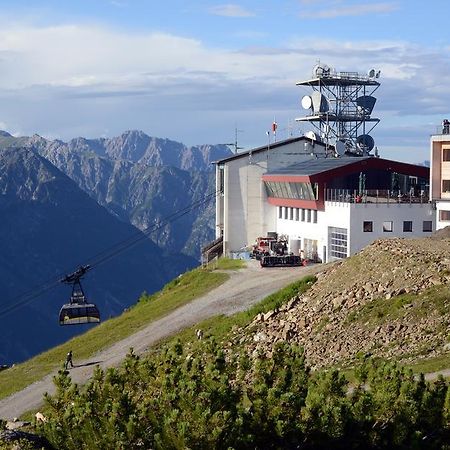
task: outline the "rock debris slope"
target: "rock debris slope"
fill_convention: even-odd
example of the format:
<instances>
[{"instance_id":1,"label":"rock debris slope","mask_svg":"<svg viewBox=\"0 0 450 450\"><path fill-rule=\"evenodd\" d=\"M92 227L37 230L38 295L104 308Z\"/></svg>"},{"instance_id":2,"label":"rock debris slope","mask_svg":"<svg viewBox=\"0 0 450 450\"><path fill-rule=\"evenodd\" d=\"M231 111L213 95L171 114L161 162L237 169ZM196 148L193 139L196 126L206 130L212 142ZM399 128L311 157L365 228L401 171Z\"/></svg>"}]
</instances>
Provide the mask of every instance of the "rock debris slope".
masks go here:
<instances>
[{"instance_id":1,"label":"rock debris slope","mask_svg":"<svg viewBox=\"0 0 450 450\"><path fill-rule=\"evenodd\" d=\"M404 239L398 238L376 241L354 256L331 266L318 275L318 280L305 295L294 298L278 309L257 316L247 328L235 331L232 345L240 344L247 347L248 352L255 355L260 352L269 356L274 343L281 341L295 342L304 347L307 359L313 368L335 365L347 366L367 355L398 359L406 363L411 363L450 352L450 305L448 284L450 280L450 241L447 231L432 238L416 239Z\"/></svg>"}]
</instances>

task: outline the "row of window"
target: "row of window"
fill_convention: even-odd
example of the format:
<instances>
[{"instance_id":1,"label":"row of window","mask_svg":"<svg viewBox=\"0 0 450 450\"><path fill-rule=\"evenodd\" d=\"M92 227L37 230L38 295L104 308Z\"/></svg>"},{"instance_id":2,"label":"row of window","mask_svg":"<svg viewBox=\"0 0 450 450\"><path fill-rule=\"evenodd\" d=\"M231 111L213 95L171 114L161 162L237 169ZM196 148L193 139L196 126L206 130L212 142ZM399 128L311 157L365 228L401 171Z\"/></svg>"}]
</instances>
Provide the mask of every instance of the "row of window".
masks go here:
<instances>
[{"instance_id":1,"label":"row of window","mask_svg":"<svg viewBox=\"0 0 450 450\"><path fill-rule=\"evenodd\" d=\"M318 184L315 182L313 186L311 183L297 182L281 182L265 181L264 183L268 197L279 198L299 199L306 200L316 200L318 191Z\"/></svg>"},{"instance_id":2,"label":"row of window","mask_svg":"<svg viewBox=\"0 0 450 450\"><path fill-rule=\"evenodd\" d=\"M317 210L305 209L302 208L284 207L279 206L278 209L278 218L281 219L297 221L313 223L317 223Z\"/></svg>"},{"instance_id":3,"label":"row of window","mask_svg":"<svg viewBox=\"0 0 450 450\"><path fill-rule=\"evenodd\" d=\"M384 221L382 224L382 232L393 232L394 230L393 221ZM373 232L373 221L363 221L363 232ZM413 221L403 221L403 232L413 232ZM432 232L432 221L423 221L422 226L422 232Z\"/></svg>"}]
</instances>

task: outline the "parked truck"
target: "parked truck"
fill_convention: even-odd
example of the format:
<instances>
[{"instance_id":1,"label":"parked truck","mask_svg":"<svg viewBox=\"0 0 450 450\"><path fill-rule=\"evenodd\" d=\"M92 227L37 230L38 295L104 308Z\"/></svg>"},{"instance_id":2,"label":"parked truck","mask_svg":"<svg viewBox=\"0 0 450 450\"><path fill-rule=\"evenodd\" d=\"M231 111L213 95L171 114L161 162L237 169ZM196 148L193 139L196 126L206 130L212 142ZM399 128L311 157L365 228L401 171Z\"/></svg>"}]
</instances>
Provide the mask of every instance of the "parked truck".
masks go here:
<instances>
[{"instance_id":1,"label":"parked truck","mask_svg":"<svg viewBox=\"0 0 450 450\"><path fill-rule=\"evenodd\" d=\"M279 267L298 266L302 265L303 261L301 257L297 255L289 254L288 251L287 239L283 236L279 236L274 232L269 232L266 237L258 237L254 245L250 256L258 260L259 260L262 267Z\"/></svg>"}]
</instances>

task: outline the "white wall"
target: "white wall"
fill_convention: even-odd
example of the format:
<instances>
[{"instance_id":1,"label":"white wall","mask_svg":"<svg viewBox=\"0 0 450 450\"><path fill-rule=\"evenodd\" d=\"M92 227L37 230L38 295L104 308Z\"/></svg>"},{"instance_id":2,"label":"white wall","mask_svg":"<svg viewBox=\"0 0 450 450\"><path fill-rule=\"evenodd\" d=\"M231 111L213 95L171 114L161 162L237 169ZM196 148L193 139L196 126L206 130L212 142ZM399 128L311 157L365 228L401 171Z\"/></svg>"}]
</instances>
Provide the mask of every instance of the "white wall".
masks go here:
<instances>
[{"instance_id":1,"label":"white wall","mask_svg":"<svg viewBox=\"0 0 450 450\"><path fill-rule=\"evenodd\" d=\"M450 226L450 221L440 219L440 211L450 211L450 202L448 201L436 201L435 203L436 209L435 213L436 223L436 229L441 229Z\"/></svg>"},{"instance_id":2,"label":"white wall","mask_svg":"<svg viewBox=\"0 0 450 450\"><path fill-rule=\"evenodd\" d=\"M314 150L308 141L301 140L252 154L248 154L224 162L224 193L223 202L219 200L220 205L216 212L216 229L218 229L219 221L223 219L224 254L228 254L239 250L248 245L252 245L257 237L266 235L268 231L276 231L276 208L269 204L261 176L269 170L274 170L281 167L286 167L310 157L312 151L324 148L316 144Z\"/></svg>"},{"instance_id":3,"label":"white wall","mask_svg":"<svg viewBox=\"0 0 450 450\"><path fill-rule=\"evenodd\" d=\"M317 223L310 223L295 220L296 216L294 210L294 220L286 219L283 207L282 218L277 218L277 233L287 235L291 239L302 239L302 246L305 238L318 241L318 256L323 259L323 246L327 247L326 261L330 260L330 252L328 240L328 227L343 228L347 230L348 246L347 244L348 255L352 255L379 238L402 237L408 238L428 236L432 233L423 231L423 221L432 221L432 229L435 230L435 216L431 203L417 204L402 203L388 204L362 204L331 202L325 202L325 211L318 211ZM363 221L373 221L373 232L367 232L363 231ZM383 232L383 225L384 221L393 221L393 232ZM412 232L403 232L403 221L412 221Z\"/></svg>"},{"instance_id":4,"label":"white wall","mask_svg":"<svg viewBox=\"0 0 450 450\"><path fill-rule=\"evenodd\" d=\"M407 238L430 236L431 232L423 232L423 221L432 221L432 230L435 230L435 218L431 203L400 203L380 204L368 203L366 204L351 204L351 218L350 249L350 254L353 254L378 238L402 237ZM363 232L363 221L373 221L373 232ZM393 232L383 232L383 221L393 221ZM412 221L412 232L403 232L403 221Z\"/></svg>"}]
</instances>

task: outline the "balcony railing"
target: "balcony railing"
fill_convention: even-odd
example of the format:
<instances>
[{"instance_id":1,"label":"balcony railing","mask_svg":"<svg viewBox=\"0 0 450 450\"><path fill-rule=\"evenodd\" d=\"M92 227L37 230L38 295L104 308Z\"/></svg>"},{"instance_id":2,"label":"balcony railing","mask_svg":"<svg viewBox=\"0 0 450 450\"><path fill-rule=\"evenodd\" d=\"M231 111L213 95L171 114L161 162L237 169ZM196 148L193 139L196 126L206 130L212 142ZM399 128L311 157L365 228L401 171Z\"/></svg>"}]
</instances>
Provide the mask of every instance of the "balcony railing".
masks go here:
<instances>
[{"instance_id":1,"label":"balcony railing","mask_svg":"<svg viewBox=\"0 0 450 450\"><path fill-rule=\"evenodd\" d=\"M429 196L427 191L422 191L415 196L413 192L405 193L396 191L382 190L362 190L364 191L341 189L327 189L325 199L327 201L345 203L355 203L359 204L376 203L429 203Z\"/></svg>"},{"instance_id":2,"label":"balcony railing","mask_svg":"<svg viewBox=\"0 0 450 450\"><path fill-rule=\"evenodd\" d=\"M446 126L445 125L437 126L435 129L434 135L449 135L448 137L450 138L450 124Z\"/></svg>"}]
</instances>

